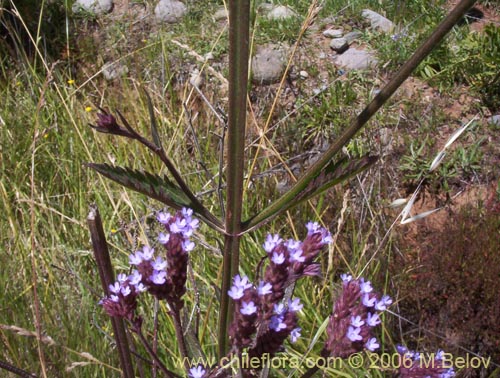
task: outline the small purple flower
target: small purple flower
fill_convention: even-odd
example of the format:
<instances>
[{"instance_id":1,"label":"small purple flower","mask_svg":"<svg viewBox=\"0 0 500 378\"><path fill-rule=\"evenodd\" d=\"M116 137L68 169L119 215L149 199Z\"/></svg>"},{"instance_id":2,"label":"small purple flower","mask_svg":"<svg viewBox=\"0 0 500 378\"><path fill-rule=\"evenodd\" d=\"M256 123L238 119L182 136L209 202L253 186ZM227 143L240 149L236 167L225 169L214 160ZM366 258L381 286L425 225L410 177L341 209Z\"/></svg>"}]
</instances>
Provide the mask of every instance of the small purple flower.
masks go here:
<instances>
[{"instance_id":1,"label":"small purple flower","mask_svg":"<svg viewBox=\"0 0 500 378\"><path fill-rule=\"evenodd\" d=\"M354 327L358 328L364 325L365 323L361 318L361 316L357 315L359 316L352 316L351 319L351 325Z\"/></svg>"},{"instance_id":2,"label":"small purple flower","mask_svg":"<svg viewBox=\"0 0 500 378\"><path fill-rule=\"evenodd\" d=\"M374 306L376 302L376 297L372 297L368 294L364 294L362 299L362 303L364 306L369 308Z\"/></svg>"},{"instance_id":3,"label":"small purple flower","mask_svg":"<svg viewBox=\"0 0 500 378\"><path fill-rule=\"evenodd\" d=\"M124 297L126 297L131 294L131 290L130 286L126 285L128 286L125 286L121 287L120 292Z\"/></svg>"},{"instance_id":4,"label":"small purple flower","mask_svg":"<svg viewBox=\"0 0 500 378\"><path fill-rule=\"evenodd\" d=\"M242 288L244 290L245 290L252 287L252 285L253 284L249 283L248 277L246 276L241 277L240 275L236 275L233 279L233 282L234 286Z\"/></svg>"},{"instance_id":5,"label":"small purple flower","mask_svg":"<svg viewBox=\"0 0 500 378\"><path fill-rule=\"evenodd\" d=\"M274 248L279 244L283 241L282 240L278 234L273 235L269 234L268 234L266 238L265 242L263 245L264 250L268 253L271 253Z\"/></svg>"},{"instance_id":6,"label":"small purple flower","mask_svg":"<svg viewBox=\"0 0 500 378\"><path fill-rule=\"evenodd\" d=\"M152 275L150 276L150 280L155 284L160 285L164 284L166 281L167 272L162 270L160 271L154 270Z\"/></svg>"},{"instance_id":7,"label":"small purple flower","mask_svg":"<svg viewBox=\"0 0 500 378\"><path fill-rule=\"evenodd\" d=\"M119 301L119 297L116 295L112 295L108 298L113 302L118 303Z\"/></svg>"},{"instance_id":8,"label":"small purple flower","mask_svg":"<svg viewBox=\"0 0 500 378\"><path fill-rule=\"evenodd\" d=\"M124 283L127 279L127 276L123 273L119 273L117 277L117 281L120 283Z\"/></svg>"},{"instance_id":9,"label":"small purple flower","mask_svg":"<svg viewBox=\"0 0 500 378\"><path fill-rule=\"evenodd\" d=\"M345 283L347 283L349 282L353 279L352 275L345 273L344 273L340 275L341 280Z\"/></svg>"},{"instance_id":10,"label":"small purple flower","mask_svg":"<svg viewBox=\"0 0 500 378\"><path fill-rule=\"evenodd\" d=\"M369 313L367 315L366 324L371 327L374 327L381 323L381 321L378 315L379 314L375 314Z\"/></svg>"},{"instance_id":11,"label":"small purple flower","mask_svg":"<svg viewBox=\"0 0 500 378\"><path fill-rule=\"evenodd\" d=\"M285 324L283 321L283 317L278 315L274 315L276 316L272 316L270 321L269 326L270 329L276 331L274 332L278 332L282 330L287 328L286 322Z\"/></svg>"},{"instance_id":12,"label":"small purple flower","mask_svg":"<svg viewBox=\"0 0 500 378\"><path fill-rule=\"evenodd\" d=\"M159 223L166 225L168 224L172 216L170 213L166 212L159 212L157 216L157 219Z\"/></svg>"},{"instance_id":13,"label":"small purple flower","mask_svg":"<svg viewBox=\"0 0 500 378\"><path fill-rule=\"evenodd\" d=\"M134 254L130 254L129 257L129 261L130 265L136 265L136 266L142 263L143 259L142 252L138 251Z\"/></svg>"},{"instance_id":14,"label":"small purple flower","mask_svg":"<svg viewBox=\"0 0 500 378\"><path fill-rule=\"evenodd\" d=\"M119 282L115 282L114 284L110 284L109 286L109 290L111 293L118 294L120 291L121 286Z\"/></svg>"},{"instance_id":15,"label":"small purple flower","mask_svg":"<svg viewBox=\"0 0 500 378\"><path fill-rule=\"evenodd\" d=\"M271 284L264 281L260 281L259 286L257 290L259 296L262 296L267 295L272 293L272 286Z\"/></svg>"},{"instance_id":16,"label":"small purple flower","mask_svg":"<svg viewBox=\"0 0 500 378\"><path fill-rule=\"evenodd\" d=\"M299 339L301 335L300 330L301 332L301 328L297 327L292 330L290 334L291 342L294 343Z\"/></svg>"},{"instance_id":17,"label":"small purple flower","mask_svg":"<svg viewBox=\"0 0 500 378\"><path fill-rule=\"evenodd\" d=\"M152 259L154 255L154 249L146 245L146 246L143 247L142 254L143 260L148 261Z\"/></svg>"},{"instance_id":18,"label":"small purple flower","mask_svg":"<svg viewBox=\"0 0 500 378\"><path fill-rule=\"evenodd\" d=\"M189 252L193 250L195 246L195 243L189 240L186 240L182 242L182 247L185 252Z\"/></svg>"},{"instance_id":19,"label":"small purple flower","mask_svg":"<svg viewBox=\"0 0 500 378\"><path fill-rule=\"evenodd\" d=\"M163 245L165 245L169 242L170 238L170 234L160 233L159 232L158 239L159 243Z\"/></svg>"},{"instance_id":20,"label":"small purple flower","mask_svg":"<svg viewBox=\"0 0 500 378\"><path fill-rule=\"evenodd\" d=\"M271 259L274 264L279 265L283 264L285 260L285 257L283 253L279 254L279 253L274 252Z\"/></svg>"},{"instance_id":21,"label":"small purple flower","mask_svg":"<svg viewBox=\"0 0 500 378\"><path fill-rule=\"evenodd\" d=\"M274 313L278 315L281 315L285 310L285 306L281 303L279 304L275 304L274 307Z\"/></svg>"},{"instance_id":22,"label":"small purple flower","mask_svg":"<svg viewBox=\"0 0 500 378\"><path fill-rule=\"evenodd\" d=\"M349 340L353 342L356 341L362 340L363 339L361 335L360 334L361 328L356 328L352 326L349 326L348 330L346 335Z\"/></svg>"},{"instance_id":23,"label":"small purple flower","mask_svg":"<svg viewBox=\"0 0 500 378\"><path fill-rule=\"evenodd\" d=\"M372 352L379 348L380 346L377 341L375 337L371 338L365 343L366 350L367 349Z\"/></svg>"},{"instance_id":24,"label":"small purple flower","mask_svg":"<svg viewBox=\"0 0 500 378\"><path fill-rule=\"evenodd\" d=\"M244 294L244 289L241 287L235 285L234 284L228 292L228 294L233 300L237 300L242 298Z\"/></svg>"},{"instance_id":25,"label":"small purple flower","mask_svg":"<svg viewBox=\"0 0 500 378\"><path fill-rule=\"evenodd\" d=\"M298 250L295 250L290 253L290 261L293 262L303 262L305 261L305 257L303 255L303 251L300 249L296 249Z\"/></svg>"},{"instance_id":26,"label":"small purple flower","mask_svg":"<svg viewBox=\"0 0 500 378\"><path fill-rule=\"evenodd\" d=\"M152 266L154 270L159 270L157 271L164 270L167 266L167 261L163 259L164 258L158 256L152 263L151 266Z\"/></svg>"},{"instance_id":27,"label":"small purple flower","mask_svg":"<svg viewBox=\"0 0 500 378\"><path fill-rule=\"evenodd\" d=\"M386 310L388 305L392 304L392 300L388 295L384 295L376 304L375 307L378 311L382 311Z\"/></svg>"},{"instance_id":28,"label":"small purple flower","mask_svg":"<svg viewBox=\"0 0 500 378\"><path fill-rule=\"evenodd\" d=\"M316 232L320 229L320 225L316 222L311 222L311 221L306 224L306 227L308 231L308 235L310 235Z\"/></svg>"},{"instance_id":29,"label":"small purple flower","mask_svg":"<svg viewBox=\"0 0 500 378\"><path fill-rule=\"evenodd\" d=\"M251 315L257 312L257 308L254 303L253 301L248 302L244 302L243 300L242 305L240 311L242 315Z\"/></svg>"},{"instance_id":30,"label":"small purple flower","mask_svg":"<svg viewBox=\"0 0 500 378\"><path fill-rule=\"evenodd\" d=\"M184 230L187 224L186 219L184 218L176 218L175 223L174 221L171 225L170 223L170 231L173 233L183 233Z\"/></svg>"},{"instance_id":31,"label":"small purple flower","mask_svg":"<svg viewBox=\"0 0 500 378\"><path fill-rule=\"evenodd\" d=\"M144 284L141 283L137 283L139 284L135 285L135 290L140 293L143 292L144 292L148 289L147 288Z\"/></svg>"},{"instance_id":32,"label":"small purple flower","mask_svg":"<svg viewBox=\"0 0 500 378\"><path fill-rule=\"evenodd\" d=\"M300 249L302 243L300 241L292 239L288 239L284 244L289 250L289 251L293 252Z\"/></svg>"},{"instance_id":33,"label":"small purple flower","mask_svg":"<svg viewBox=\"0 0 500 378\"><path fill-rule=\"evenodd\" d=\"M296 312L300 311L303 307L303 304L300 303L300 299L299 298L295 298L293 301L291 300L288 301L288 307L290 311Z\"/></svg>"},{"instance_id":34,"label":"small purple flower","mask_svg":"<svg viewBox=\"0 0 500 378\"><path fill-rule=\"evenodd\" d=\"M185 208L185 207L181 209L181 214L186 218L190 218L193 214L193 210L189 208Z\"/></svg>"},{"instance_id":35,"label":"small purple flower","mask_svg":"<svg viewBox=\"0 0 500 378\"><path fill-rule=\"evenodd\" d=\"M198 367L194 367L189 370L189 376L192 378L202 378L205 376L206 372L206 370L200 365L196 366Z\"/></svg>"},{"instance_id":36,"label":"small purple flower","mask_svg":"<svg viewBox=\"0 0 500 378\"><path fill-rule=\"evenodd\" d=\"M360 287L361 293L367 294L373 291L373 288L370 281L367 281L361 280Z\"/></svg>"},{"instance_id":37,"label":"small purple flower","mask_svg":"<svg viewBox=\"0 0 500 378\"><path fill-rule=\"evenodd\" d=\"M137 271L139 270L134 270L130 276L128 277L130 284L134 286L138 285L141 281L142 279L142 275Z\"/></svg>"}]
</instances>

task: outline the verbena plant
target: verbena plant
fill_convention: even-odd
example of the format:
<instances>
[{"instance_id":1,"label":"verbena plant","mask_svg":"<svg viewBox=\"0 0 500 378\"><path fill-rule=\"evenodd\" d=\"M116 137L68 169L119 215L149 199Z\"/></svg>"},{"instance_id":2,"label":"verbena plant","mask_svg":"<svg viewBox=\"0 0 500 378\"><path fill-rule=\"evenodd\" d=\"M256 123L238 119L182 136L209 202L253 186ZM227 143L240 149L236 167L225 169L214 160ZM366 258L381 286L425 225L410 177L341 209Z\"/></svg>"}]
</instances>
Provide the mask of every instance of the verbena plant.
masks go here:
<instances>
[{"instance_id":1,"label":"verbena plant","mask_svg":"<svg viewBox=\"0 0 500 378\"><path fill-rule=\"evenodd\" d=\"M175 214L160 212L156 217L166 230L157 237L166 250L161 254L147 246L130 256L129 263L135 267L130 275L120 274L115 281L98 212L94 208L88 219L101 280L107 296L100 302L112 319L123 374L126 378L134 377L134 366L126 332L126 326L137 335L157 367L169 378L179 375L167 368L142 332L143 319L135 312L139 293L146 292L167 303L175 328L180 357L184 362L184 373L194 377L269 376L269 368L262 363L242 368L244 356L262 360L263 356L272 357L282 350L286 339L293 341L300 335L297 313L302 307L299 299L292 298L295 282L302 277L320 275L320 267L315 261L324 245L332 241L329 232L313 222L307 224L307 236L301 241L291 239L285 241L278 235L269 235L264 243L265 256L255 271L262 272L254 284L245 276L239 275L241 238L292 207L319 194L368 168L377 161L377 157L366 155L356 159L334 158L387 100L473 4L476 0L462 0L360 114L356 117L331 146L302 176L289 190L271 204L247 219L242 217L246 111L248 80L250 0L233 0L229 4L229 93L227 137L226 201L223 220L216 216L198 199L162 147L151 101L148 96L151 124L151 138L147 138L137 132L118 110L115 116L103 110L94 126L97 131L123 137L142 144L161 160L171 175L167 177L104 164L88 163L89 167L112 180L157 200L177 210ZM220 285L220 297L217 362L190 366L190 358L204 355L194 330L183 323L182 311L184 306L183 295L186 290L188 256L194 245L190 238L198 225L197 218L223 236L223 273ZM375 351L380 345L371 330L380 323L379 315L391 302L390 297L376 295L368 281L343 274L342 291L336 301L326 329L327 337L320 357L346 358L364 349ZM419 370L417 355L402 348L399 352L402 361L406 361L399 371L400 376L409 377L424 376L445 377L454 373L442 365L442 355L438 354L426 370ZM305 372L304 377L312 376L318 369L316 365ZM234 358L241 364L234 372L229 362ZM309 9L312 15L316 4Z\"/></svg>"}]
</instances>

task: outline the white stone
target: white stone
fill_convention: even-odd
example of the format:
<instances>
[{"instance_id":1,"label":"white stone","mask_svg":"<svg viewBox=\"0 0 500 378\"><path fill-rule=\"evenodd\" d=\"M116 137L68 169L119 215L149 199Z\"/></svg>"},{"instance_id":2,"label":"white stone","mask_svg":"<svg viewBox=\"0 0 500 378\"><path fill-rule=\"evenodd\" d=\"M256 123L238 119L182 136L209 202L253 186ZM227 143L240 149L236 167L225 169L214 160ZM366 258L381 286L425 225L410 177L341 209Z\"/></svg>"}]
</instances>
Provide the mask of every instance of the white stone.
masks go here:
<instances>
[{"instance_id":1,"label":"white stone","mask_svg":"<svg viewBox=\"0 0 500 378\"><path fill-rule=\"evenodd\" d=\"M303 70L299 72L299 76L304 79L306 79L310 76L309 75L305 70Z\"/></svg>"},{"instance_id":2,"label":"white stone","mask_svg":"<svg viewBox=\"0 0 500 378\"><path fill-rule=\"evenodd\" d=\"M328 29L323 32L323 35L328 38L339 38L343 36L343 30L341 29Z\"/></svg>"},{"instance_id":3,"label":"white stone","mask_svg":"<svg viewBox=\"0 0 500 378\"><path fill-rule=\"evenodd\" d=\"M216 21L228 20L228 13L225 7L222 7L217 9L213 16Z\"/></svg>"},{"instance_id":4,"label":"white stone","mask_svg":"<svg viewBox=\"0 0 500 378\"><path fill-rule=\"evenodd\" d=\"M349 48L344 54L338 55L335 61L335 64L346 69L357 70L361 70L368 69L375 66L378 62L373 54L364 50L353 48Z\"/></svg>"},{"instance_id":5,"label":"white stone","mask_svg":"<svg viewBox=\"0 0 500 378\"><path fill-rule=\"evenodd\" d=\"M280 19L285 19L293 17L297 16L296 15L296 13L291 9L286 6L277 6L272 9L271 9L267 15L267 18L275 20Z\"/></svg>"},{"instance_id":6,"label":"white stone","mask_svg":"<svg viewBox=\"0 0 500 378\"><path fill-rule=\"evenodd\" d=\"M155 16L158 21L169 23L175 23L179 21L187 12L187 8L182 2L175 0L160 0L154 10Z\"/></svg>"},{"instance_id":7,"label":"white stone","mask_svg":"<svg viewBox=\"0 0 500 378\"><path fill-rule=\"evenodd\" d=\"M252 72L252 78L254 82L261 84L269 84L278 81L285 70L286 62L287 49L285 46L272 44L261 46L258 47L255 55L252 60L251 66Z\"/></svg>"},{"instance_id":8,"label":"white stone","mask_svg":"<svg viewBox=\"0 0 500 378\"><path fill-rule=\"evenodd\" d=\"M113 4L113 0L77 0L72 7L73 12L77 13L82 11L94 13L96 15L100 15L108 13L112 10Z\"/></svg>"},{"instance_id":9,"label":"white stone","mask_svg":"<svg viewBox=\"0 0 500 378\"><path fill-rule=\"evenodd\" d=\"M362 17L370 21L372 28L388 33L392 32L394 28L393 22L378 13L368 9L362 10Z\"/></svg>"},{"instance_id":10,"label":"white stone","mask_svg":"<svg viewBox=\"0 0 500 378\"><path fill-rule=\"evenodd\" d=\"M335 51L339 53L342 53L347 50L349 46L345 38L333 38L330 43L330 47Z\"/></svg>"}]
</instances>

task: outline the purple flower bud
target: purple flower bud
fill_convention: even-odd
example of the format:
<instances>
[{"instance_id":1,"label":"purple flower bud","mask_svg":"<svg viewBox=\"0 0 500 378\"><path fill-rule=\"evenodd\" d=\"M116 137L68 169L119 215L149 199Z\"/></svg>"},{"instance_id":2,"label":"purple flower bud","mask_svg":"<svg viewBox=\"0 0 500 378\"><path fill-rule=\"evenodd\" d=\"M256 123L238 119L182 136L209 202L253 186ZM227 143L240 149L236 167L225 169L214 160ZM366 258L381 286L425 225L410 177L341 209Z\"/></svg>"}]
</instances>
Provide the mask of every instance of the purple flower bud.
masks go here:
<instances>
[{"instance_id":1,"label":"purple flower bud","mask_svg":"<svg viewBox=\"0 0 500 378\"><path fill-rule=\"evenodd\" d=\"M372 352L379 348L380 345L378 343L376 339L376 338L372 337L374 338L370 338L365 344L366 349L367 349Z\"/></svg>"},{"instance_id":2,"label":"purple flower bud","mask_svg":"<svg viewBox=\"0 0 500 378\"><path fill-rule=\"evenodd\" d=\"M362 340L362 336L360 334L361 328L356 328L352 326L349 326L346 336L349 340L354 341L352 342Z\"/></svg>"},{"instance_id":3,"label":"purple flower bud","mask_svg":"<svg viewBox=\"0 0 500 378\"><path fill-rule=\"evenodd\" d=\"M301 328L297 327L292 330L290 334L291 342L294 343L296 342L301 335L300 330L301 332Z\"/></svg>"},{"instance_id":4,"label":"purple flower bud","mask_svg":"<svg viewBox=\"0 0 500 378\"><path fill-rule=\"evenodd\" d=\"M291 311L296 312L300 311L303 307L303 304L300 303L300 299L299 298L295 298L293 301L291 300L288 301L288 309Z\"/></svg>"},{"instance_id":5,"label":"purple flower bud","mask_svg":"<svg viewBox=\"0 0 500 378\"><path fill-rule=\"evenodd\" d=\"M252 301L248 302L248 303L243 301L241 307L240 312L244 315L251 315L257 312L257 307L256 307L254 302Z\"/></svg>"},{"instance_id":6,"label":"purple flower bud","mask_svg":"<svg viewBox=\"0 0 500 378\"><path fill-rule=\"evenodd\" d=\"M258 291L258 295L261 296L267 295L272 293L272 286L271 284L264 281L261 281L257 290Z\"/></svg>"},{"instance_id":7,"label":"purple flower bud","mask_svg":"<svg viewBox=\"0 0 500 378\"><path fill-rule=\"evenodd\" d=\"M117 123L116 118L112 115L103 110L103 113L99 113L97 114L98 120L97 118L96 124L98 127L103 128L110 130L116 130L120 128L118 124Z\"/></svg>"}]
</instances>

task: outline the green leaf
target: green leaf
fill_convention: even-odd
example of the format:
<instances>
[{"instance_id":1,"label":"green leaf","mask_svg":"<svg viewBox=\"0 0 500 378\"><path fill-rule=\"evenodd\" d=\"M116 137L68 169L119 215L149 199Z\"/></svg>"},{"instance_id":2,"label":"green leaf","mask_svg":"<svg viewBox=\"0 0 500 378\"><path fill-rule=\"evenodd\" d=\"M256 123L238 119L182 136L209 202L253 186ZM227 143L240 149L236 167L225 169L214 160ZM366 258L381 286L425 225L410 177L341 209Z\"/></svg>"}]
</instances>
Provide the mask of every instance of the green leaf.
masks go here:
<instances>
[{"instance_id":1,"label":"green leaf","mask_svg":"<svg viewBox=\"0 0 500 378\"><path fill-rule=\"evenodd\" d=\"M193 208L195 210L191 201L182 191L182 190L167 178L163 178L159 176L148 173L121 167L115 167L105 164L87 163L86 165L106 177L130 189L146 195L151 198L155 199L171 207L178 209L185 207Z\"/></svg>"}]
</instances>

